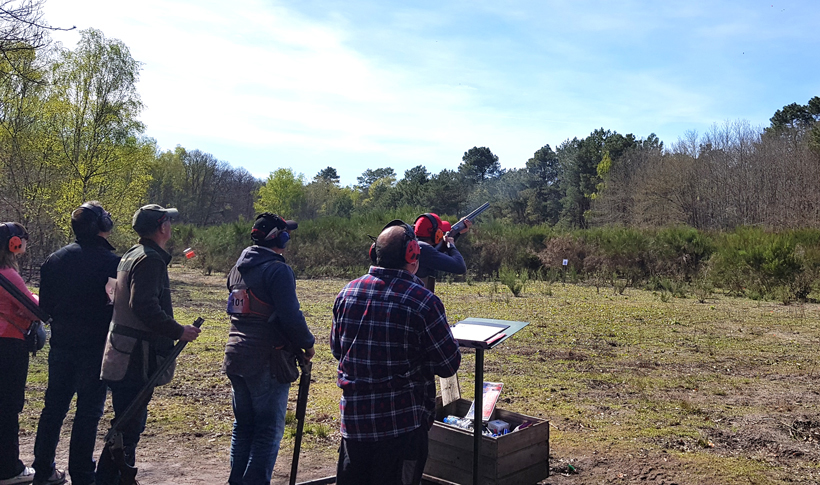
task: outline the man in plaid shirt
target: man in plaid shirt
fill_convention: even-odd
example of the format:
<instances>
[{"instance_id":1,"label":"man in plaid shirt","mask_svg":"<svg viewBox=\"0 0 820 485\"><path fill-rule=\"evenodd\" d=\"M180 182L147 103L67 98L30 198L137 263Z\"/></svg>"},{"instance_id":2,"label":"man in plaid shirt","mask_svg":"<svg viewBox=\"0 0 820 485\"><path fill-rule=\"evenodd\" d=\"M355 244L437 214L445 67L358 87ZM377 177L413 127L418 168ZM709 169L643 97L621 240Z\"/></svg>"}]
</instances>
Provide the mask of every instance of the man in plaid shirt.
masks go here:
<instances>
[{"instance_id":1,"label":"man in plaid shirt","mask_svg":"<svg viewBox=\"0 0 820 485\"><path fill-rule=\"evenodd\" d=\"M367 274L349 283L339 294L334 304L331 337L332 354L339 360L338 385L343 391L340 408L342 441L337 472L337 484L419 484L427 457L428 431L433 423L435 412L435 375L446 377L454 375L462 361L457 342L453 339L441 301L414 276L418 266L419 247L411 226L394 220L385 227L370 250L374 264Z\"/></svg>"}]
</instances>

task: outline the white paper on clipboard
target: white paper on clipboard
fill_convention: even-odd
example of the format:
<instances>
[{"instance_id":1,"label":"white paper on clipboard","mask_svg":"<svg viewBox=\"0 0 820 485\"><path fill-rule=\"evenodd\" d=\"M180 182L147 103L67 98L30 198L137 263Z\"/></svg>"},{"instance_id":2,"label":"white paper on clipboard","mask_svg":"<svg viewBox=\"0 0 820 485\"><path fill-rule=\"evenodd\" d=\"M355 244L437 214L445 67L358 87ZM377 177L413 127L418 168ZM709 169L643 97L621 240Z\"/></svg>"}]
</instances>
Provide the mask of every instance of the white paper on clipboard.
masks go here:
<instances>
[{"instance_id":1,"label":"white paper on clipboard","mask_svg":"<svg viewBox=\"0 0 820 485\"><path fill-rule=\"evenodd\" d=\"M507 326L486 325L459 323L454 326L451 329L453 336L456 340L472 341L481 342L485 342L495 335L509 327Z\"/></svg>"}]
</instances>

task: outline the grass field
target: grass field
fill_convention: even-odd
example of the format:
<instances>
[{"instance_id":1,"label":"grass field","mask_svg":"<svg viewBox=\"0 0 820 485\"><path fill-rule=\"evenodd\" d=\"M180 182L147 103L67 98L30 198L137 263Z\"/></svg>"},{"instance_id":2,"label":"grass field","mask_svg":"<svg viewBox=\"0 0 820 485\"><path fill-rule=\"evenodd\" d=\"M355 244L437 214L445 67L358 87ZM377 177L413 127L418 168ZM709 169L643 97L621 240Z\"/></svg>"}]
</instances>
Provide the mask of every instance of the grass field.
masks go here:
<instances>
[{"instance_id":1,"label":"grass field","mask_svg":"<svg viewBox=\"0 0 820 485\"><path fill-rule=\"evenodd\" d=\"M485 380L505 383L499 406L511 411L551 420L551 477L543 483L717 483L721 484L820 483L820 370L817 353L820 336L820 305L786 305L714 295L704 303L629 289L621 295L611 289L530 281L519 298L498 283L438 283L436 290L445 305L451 323L470 316L530 322L528 327L485 356ZM201 338L182 353L174 382L157 390L150 408L149 422L138 461L167 460L169 456L194 456L221 477L227 476L231 421L230 387L220 368L228 324L224 311L226 293L223 276L204 276L178 267L171 269L177 320L188 322L200 315L206 319ZM335 384L335 362L327 345L334 297L345 280L299 280L298 291L303 310L317 341L303 459L306 477L332 474L338 442L338 389ZM46 380L45 351L32 361L26 405L21 421L25 447L35 431ZM474 355L466 350L459 378L464 396L472 396ZM285 477L289 471L292 429L283 441L276 477ZM101 433L111 417L106 414Z\"/></svg>"}]
</instances>

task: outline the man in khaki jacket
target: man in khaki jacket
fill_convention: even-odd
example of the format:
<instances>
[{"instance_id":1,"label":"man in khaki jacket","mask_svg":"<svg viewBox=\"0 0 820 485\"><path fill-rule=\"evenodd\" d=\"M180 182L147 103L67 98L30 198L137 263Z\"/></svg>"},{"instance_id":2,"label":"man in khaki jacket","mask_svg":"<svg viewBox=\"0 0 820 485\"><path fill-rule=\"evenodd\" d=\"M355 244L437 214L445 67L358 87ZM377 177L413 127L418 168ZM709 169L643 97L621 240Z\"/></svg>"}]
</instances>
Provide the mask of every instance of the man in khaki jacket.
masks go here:
<instances>
[{"instance_id":1,"label":"man in khaki jacket","mask_svg":"<svg viewBox=\"0 0 820 485\"><path fill-rule=\"evenodd\" d=\"M166 209L154 203L139 208L132 219L132 226L140 237L139 242L124 254L118 267L113 316L109 330L102 366L101 377L111 389L115 418L124 412L139 393L166 355L172 350L175 340L189 342L196 339L201 330L192 325L182 326L174 320L167 266L172 258L164 249L172 234L171 221L178 216L178 210L171 208ZM123 446L126 462L132 467L135 463L135 450L147 418L147 401L132 422L122 423ZM100 456L95 482L99 485L118 485L119 473L110 457ZM173 365L166 375L158 381L158 385L169 383L173 375Z\"/></svg>"}]
</instances>

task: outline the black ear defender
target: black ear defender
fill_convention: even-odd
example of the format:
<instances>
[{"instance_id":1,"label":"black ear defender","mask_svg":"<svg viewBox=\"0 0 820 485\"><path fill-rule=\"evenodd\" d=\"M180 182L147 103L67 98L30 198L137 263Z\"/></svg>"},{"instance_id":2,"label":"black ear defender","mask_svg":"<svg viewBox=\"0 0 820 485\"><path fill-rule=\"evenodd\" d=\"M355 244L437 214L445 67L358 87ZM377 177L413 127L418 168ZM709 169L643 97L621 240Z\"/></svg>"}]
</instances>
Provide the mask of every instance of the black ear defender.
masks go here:
<instances>
[{"instance_id":1,"label":"black ear defender","mask_svg":"<svg viewBox=\"0 0 820 485\"><path fill-rule=\"evenodd\" d=\"M403 260L406 264L411 264L419 260L420 252L420 247L413 229L410 225L398 219L396 219L385 225L381 232L390 227L399 226L404 229ZM375 237L370 236L373 241L369 250L369 255L373 265L377 265L378 257L376 249Z\"/></svg>"},{"instance_id":2,"label":"black ear defender","mask_svg":"<svg viewBox=\"0 0 820 485\"><path fill-rule=\"evenodd\" d=\"M425 213L417 217L416 221L414 222L414 226L418 227L418 220L426 218L431 224L431 236L433 239L435 245L438 245L444 237L444 233L440 226L437 218L430 213Z\"/></svg>"},{"instance_id":3,"label":"black ear defender","mask_svg":"<svg viewBox=\"0 0 820 485\"><path fill-rule=\"evenodd\" d=\"M369 249L369 256L372 263L372 265L376 266L377 264L376 244L375 240L377 239L372 236L368 235L369 238L373 241Z\"/></svg>"},{"instance_id":4,"label":"black ear defender","mask_svg":"<svg viewBox=\"0 0 820 485\"><path fill-rule=\"evenodd\" d=\"M17 225L11 222L1 223L0 228L5 230L0 230L0 234L7 233L1 236L2 237L7 238L7 247L9 251L14 254L22 252L22 239L28 239L28 234L20 230Z\"/></svg>"},{"instance_id":5,"label":"black ear defender","mask_svg":"<svg viewBox=\"0 0 820 485\"><path fill-rule=\"evenodd\" d=\"M86 202L79 207L81 208L89 210L95 214L97 221L97 226L100 232L109 232L113 229L114 223L112 219L111 214L100 206Z\"/></svg>"}]
</instances>

